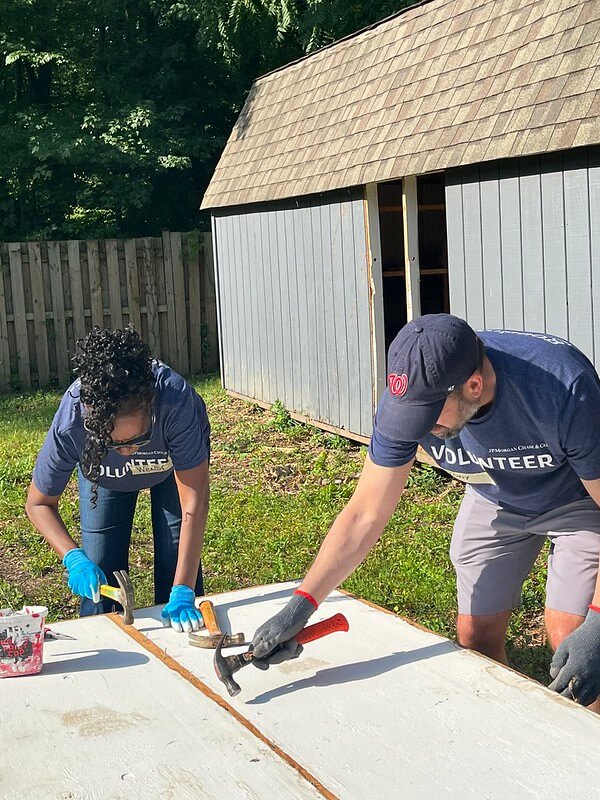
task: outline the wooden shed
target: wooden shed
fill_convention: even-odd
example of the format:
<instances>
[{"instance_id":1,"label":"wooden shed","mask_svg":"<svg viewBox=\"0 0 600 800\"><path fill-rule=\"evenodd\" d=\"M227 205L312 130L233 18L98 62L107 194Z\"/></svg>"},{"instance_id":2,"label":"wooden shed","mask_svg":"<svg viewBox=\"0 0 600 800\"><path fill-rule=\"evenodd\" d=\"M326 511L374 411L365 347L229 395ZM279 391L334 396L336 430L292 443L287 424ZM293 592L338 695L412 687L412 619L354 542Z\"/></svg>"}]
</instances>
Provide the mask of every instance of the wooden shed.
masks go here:
<instances>
[{"instance_id":1,"label":"wooden shed","mask_svg":"<svg viewBox=\"0 0 600 800\"><path fill-rule=\"evenodd\" d=\"M280 400L293 414L360 439L369 436L374 405L385 384L385 347L405 321L421 313L449 311L467 319L475 327L543 331L569 338L600 365L600 2L596 0L429 0L255 81L202 202L211 211L219 312L222 377L226 390L262 403Z\"/></svg>"}]
</instances>

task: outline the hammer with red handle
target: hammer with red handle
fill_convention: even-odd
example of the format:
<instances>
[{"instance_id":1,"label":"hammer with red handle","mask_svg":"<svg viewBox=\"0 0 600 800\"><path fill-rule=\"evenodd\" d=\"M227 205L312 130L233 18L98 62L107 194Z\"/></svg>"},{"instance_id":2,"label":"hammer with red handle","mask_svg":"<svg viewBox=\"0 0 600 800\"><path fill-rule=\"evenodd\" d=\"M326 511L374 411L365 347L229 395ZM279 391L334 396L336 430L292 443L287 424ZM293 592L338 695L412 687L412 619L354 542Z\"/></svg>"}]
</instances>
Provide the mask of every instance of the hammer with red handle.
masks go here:
<instances>
[{"instance_id":1,"label":"hammer with red handle","mask_svg":"<svg viewBox=\"0 0 600 800\"><path fill-rule=\"evenodd\" d=\"M238 655L224 656L221 651L225 637L223 636L216 648L214 658L214 666L217 676L224 684L230 696L235 696L240 693L241 688L233 678L233 674L253 660L254 656L251 650ZM294 637L298 643L303 645L338 631L349 631L349 623L343 614L339 613L327 619L304 628Z\"/></svg>"}]
</instances>

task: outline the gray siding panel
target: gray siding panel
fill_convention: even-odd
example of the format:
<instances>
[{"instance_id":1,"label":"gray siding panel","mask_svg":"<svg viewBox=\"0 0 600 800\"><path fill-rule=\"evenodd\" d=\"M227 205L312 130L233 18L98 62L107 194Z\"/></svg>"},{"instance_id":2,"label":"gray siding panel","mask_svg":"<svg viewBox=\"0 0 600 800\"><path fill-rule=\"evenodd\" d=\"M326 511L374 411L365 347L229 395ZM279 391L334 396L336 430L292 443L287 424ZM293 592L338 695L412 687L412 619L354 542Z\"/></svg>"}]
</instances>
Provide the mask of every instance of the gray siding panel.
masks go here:
<instances>
[{"instance_id":1,"label":"gray siding panel","mask_svg":"<svg viewBox=\"0 0 600 800\"><path fill-rule=\"evenodd\" d=\"M482 264L492 263L502 265L501 250L500 207L500 190L498 164L493 162L481 166L480 180L484 185L480 194L481 210L482 253ZM485 314L485 327L502 328L504 324L503 303L503 276L501 266L499 268L486 270L484 278L485 298L484 308Z\"/></svg>"},{"instance_id":2,"label":"gray siding panel","mask_svg":"<svg viewBox=\"0 0 600 800\"><path fill-rule=\"evenodd\" d=\"M341 419L345 422L344 426L351 430L362 430L359 402L360 397L357 387L359 386L358 373L360 368L359 361L359 338L357 304L356 264L354 260L354 235L352 209L343 204L341 210L342 220L341 237L337 253L339 261L336 267L336 271L342 282L343 294L340 290L340 302L345 310L344 318L345 330L346 357L348 365L345 387L342 392L340 413ZM351 264L353 269L345 269L346 264ZM363 368L370 370L370 364L365 364Z\"/></svg>"},{"instance_id":3,"label":"gray siding panel","mask_svg":"<svg viewBox=\"0 0 600 800\"><path fill-rule=\"evenodd\" d=\"M449 290L450 308L459 314L459 309L466 309L465 274L464 229L462 194L461 169L457 169L446 172L446 202L448 221L452 220L452 224L447 224L447 242L449 270Z\"/></svg>"},{"instance_id":4,"label":"gray siding panel","mask_svg":"<svg viewBox=\"0 0 600 800\"><path fill-rule=\"evenodd\" d=\"M295 265L297 292L298 320L299 325L297 362L294 367L298 380L299 387L295 392L296 402L301 409L308 409L310 393L309 388L310 362L309 354L310 350L310 344L308 288L311 282L307 273L305 248L306 240L304 227L305 223L305 210L300 210L297 214L292 216L294 235L293 245L295 253Z\"/></svg>"},{"instance_id":5,"label":"gray siding panel","mask_svg":"<svg viewBox=\"0 0 600 800\"><path fill-rule=\"evenodd\" d=\"M524 328L521 222L518 161L513 160L499 163L500 188L501 263L485 265L486 270L497 268L503 271L503 305L504 327L518 330Z\"/></svg>"},{"instance_id":6,"label":"gray siding panel","mask_svg":"<svg viewBox=\"0 0 600 800\"><path fill-rule=\"evenodd\" d=\"M541 183L539 158L526 159L521 171L519 188L522 207L522 258L524 327L531 331L545 331L545 304L540 302L540 298L545 296L543 253Z\"/></svg>"},{"instance_id":7,"label":"gray siding panel","mask_svg":"<svg viewBox=\"0 0 600 800\"><path fill-rule=\"evenodd\" d=\"M334 332L336 344L337 362L343 364L349 365L348 350L348 335L346 325L346 316L349 312L346 306L346 298L345 287L346 279L344 266L343 251L345 221L344 208L339 204L330 208L330 222L333 235L331 239L330 273L331 277ZM338 418L341 422L340 427L349 428L349 405L350 399L349 368L338 370L337 394Z\"/></svg>"},{"instance_id":8,"label":"gray siding panel","mask_svg":"<svg viewBox=\"0 0 600 800\"><path fill-rule=\"evenodd\" d=\"M470 321L475 328L485 328L485 312L483 278L483 265L481 211L479 173L478 167L469 167L464 169L464 180L462 190L462 199L464 211L463 226L465 261L465 285L466 301L470 314Z\"/></svg>"},{"instance_id":9,"label":"gray siding panel","mask_svg":"<svg viewBox=\"0 0 600 800\"><path fill-rule=\"evenodd\" d=\"M476 327L498 327L549 332L568 338L597 363L600 359L600 331L596 330L600 313L600 149L595 147L456 169L448 172L446 184L450 302L452 312L467 319Z\"/></svg>"},{"instance_id":10,"label":"gray siding panel","mask_svg":"<svg viewBox=\"0 0 600 800\"><path fill-rule=\"evenodd\" d=\"M546 324L548 330L564 338L569 336L568 324L567 287L567 265L565 245L563 160L562 154L553 154L543 160L541 179L542 205L543 253L544 270L547 282L544 298Z\"/></svg>"},{"instance_id":11,"label":"gray siding panel","mask_svg":"<svg viewBox=\"0 0 600 800\"><path fill-rule=\"evenodd\" d=\"M588 166L590 207L593 211L590 215L590 258L592 266L592 299L594 311L594 351L596 360L600 362L600 148L595 151L590 151Z\"/></svg>"},{"instance_id":12,"label":"gray siding panel","mask_svg":"<svg viewBox=\"0 0 600 800\"><path fill-rule=\"evenodd\" d=\"M304 267L308 283L308 289L306 301L308 307L309 343L308 385L309 393L306 409L306 413L309 417L321 420L319 404L319 371L320 367L319 360L319 341L317 325L317 274L315 260L315 243L313 237L317 233L313 229L313 215L311 207L300 211L304 225L305 249Z\"/></svg>"},{"instance_id":13,"label":"gray siding panel","mask_svg":"<svg viewBox=\"0 0 600 800\"><path fill-rule=\"evenodd\" d=\"M223 379L226 383L230 382L235 383L235 375L233 369L232 358L235 351L233 340L233 315L231 309L231 292L229 287L230 271L219 271L220 278L219 283L219 289L220 293L219 302L221 309L221 332L223 357L222 362ZM229 263L233 261L231 250L231 244L229 227L225 219L223 226L219 226L217 240L219 262L223 260Z\"/></svg>"},{"instance_id":14,"label":"gray siding panel","mask_svg":"<svg viewBox=\"0 0 600 800\"><path fill-rule=\"evenodd\" d=\"M572 342L593 358L593 325L591 287L589 196L587 166L587 158L573 155L570 170L565 170L564 183L565 201L566 254L568 269L568 283L569 337Z\"/></svg>"},{"instance_id":15,"label":"gray siding panel","mask_svg":"<svg viewBox=\"0 0 600 800\"><path fill-rule=\"evenodd\" d=\"M273 204L214 215L213 226L218 243L219 296L223 353L223 382L227 389L270 403L279 399L289 410L357 434L370 435L373 409L370 316L365 224L362 191L354 190L306 202Z\"/></svg>"},{"instance_id":16,"label":"gray siding panel","mask_svg":"<svg viewBox=\"0 0 600 800\"><path fill-rule=\"evenodd\" d=\"M271 252L271 216L266 213L260 213L261 233L263 245L263 267L265 298L267 343L266 361L267 371L267 392L263 399L267 402L273 402L277 399L276 384L276 350L273 300L273 269L271 265L276 264ZM239 220L231 218L232 225L239 224Z\"/></svg>"}]
</instances>

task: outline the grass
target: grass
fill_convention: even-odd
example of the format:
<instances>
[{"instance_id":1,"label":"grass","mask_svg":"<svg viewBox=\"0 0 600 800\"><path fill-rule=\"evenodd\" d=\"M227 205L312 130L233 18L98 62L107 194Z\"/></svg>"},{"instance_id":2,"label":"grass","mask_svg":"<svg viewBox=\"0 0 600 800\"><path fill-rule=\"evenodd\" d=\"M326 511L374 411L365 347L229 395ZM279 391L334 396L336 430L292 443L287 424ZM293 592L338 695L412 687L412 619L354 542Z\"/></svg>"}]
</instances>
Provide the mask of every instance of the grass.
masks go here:
<instances>
[{"instance_id":1,"label":"grass","mask_svg":"<svg viewBox=\"0 0 600 800\"><path fill-rule=\"evenodd\" d=\"M211 505L203 558L206 592L216 592L301 577L311 563L331 522L351 495L364 459L364 448L294 421L279 402L270 411L227 397L215 376L200 376L193 383L207 402L212 428ZM462 487L427 466L414 468L402 499L379 544L342 587L357 595L390 609L448 637L455 636L455 578L448 554L452 525L462 494ZM73 617L77 612L77 602L62 582L62 565L24 516L23 506L35 459L61 396L56 392L0 396L0 606L19 606L23 602L48 604L51 619ZM513 667L546 683L549 658L542 627L545 569L543 555L524 586L523 605L511 618L508 648ZM152 540L148 494L140 494L133 533L130 568L138 605L152 605ZM61 513L74 537L78 538L77 487L72 479L62 499Z\"/></svg>"}]
</instances>

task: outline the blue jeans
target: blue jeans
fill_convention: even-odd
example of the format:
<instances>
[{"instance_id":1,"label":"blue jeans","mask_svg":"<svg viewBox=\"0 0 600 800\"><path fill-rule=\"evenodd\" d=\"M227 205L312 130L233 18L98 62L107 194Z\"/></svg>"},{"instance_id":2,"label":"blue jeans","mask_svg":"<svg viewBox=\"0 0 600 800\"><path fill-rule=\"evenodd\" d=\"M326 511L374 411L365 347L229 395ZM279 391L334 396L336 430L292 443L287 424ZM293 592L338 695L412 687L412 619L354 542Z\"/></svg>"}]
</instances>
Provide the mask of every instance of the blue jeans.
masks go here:
<instances>
[{"instance_id":1,"label":"blue jeans","mask_svg":"<svg viewBox=\"0 0 600 800\"><path fill-rule=\"evenodd\" d=\"M78 477L82 541L82 548L90 559L102 569L111 585L117 585L113 575L114 570L129 570L128 556L138 491L122 492L99 487L96 508L91 507L91 497L92 483L84 477L79 468ZM165 480L151 488L151 509L154 545L154 600L157 605L168 601L174 578L177 560L181 521L181 506L174 476L172 472ZM80 615L85 616L107 613L115 609L115 600L104 598L97 604L87 598L81 598ZM203 585L202 568L200 564L195 587L196 596L203 595Z\"/></svg>"}]
</instances>

